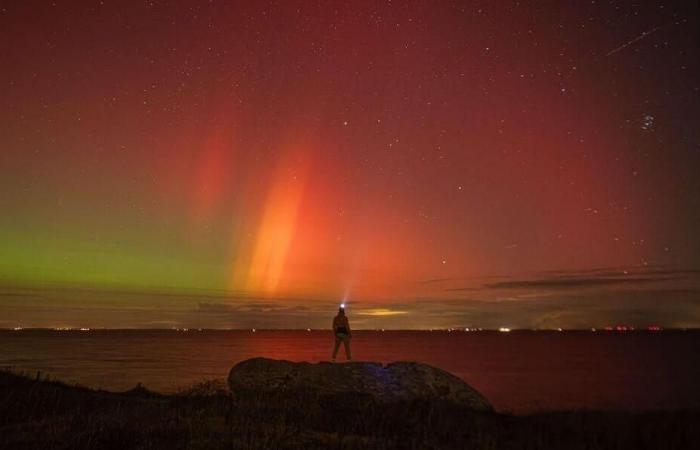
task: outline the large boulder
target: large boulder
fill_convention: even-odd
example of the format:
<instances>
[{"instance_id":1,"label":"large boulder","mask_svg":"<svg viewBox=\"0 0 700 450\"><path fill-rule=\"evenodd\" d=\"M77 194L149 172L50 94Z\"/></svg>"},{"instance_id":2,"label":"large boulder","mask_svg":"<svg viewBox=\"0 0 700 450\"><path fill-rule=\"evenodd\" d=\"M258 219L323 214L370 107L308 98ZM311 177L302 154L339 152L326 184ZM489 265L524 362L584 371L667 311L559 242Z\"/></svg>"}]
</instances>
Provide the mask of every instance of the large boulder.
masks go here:
<instances>
[{"instance_id":1,"label":"large boulder","mask_svg":"<svg viewBox=\"0 0 700 450\"><path fill-rule=\"evenodd\" d=\"M244 395L251 394L268 396L302 393L322 398L361 398L382 404L427 400L443 401L481 411L492 411L492 406L482 395L459 378L441 369L425 364L414 362L397 362L386 365L372 362L322 363L294 362L262 358L253 358L238 363L231 369L228 379L229 388L234 395Z\"/></svg>"}]
</instances>

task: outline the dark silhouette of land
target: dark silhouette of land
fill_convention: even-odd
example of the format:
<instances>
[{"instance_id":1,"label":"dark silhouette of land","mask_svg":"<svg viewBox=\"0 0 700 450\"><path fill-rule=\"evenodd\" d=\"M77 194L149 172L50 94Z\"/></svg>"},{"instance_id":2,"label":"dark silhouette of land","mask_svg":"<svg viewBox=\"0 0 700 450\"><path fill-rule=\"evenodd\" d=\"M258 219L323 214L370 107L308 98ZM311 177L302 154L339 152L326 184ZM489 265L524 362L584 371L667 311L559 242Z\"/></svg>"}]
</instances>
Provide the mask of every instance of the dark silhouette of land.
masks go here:
<instances>
[{"instance_id":1,"label":"dark silhouette of land","mask_svg":"<svg viewBox=\"0 0 700 450\"><path fill-rule=\"evenodd\" d=\"M556 412L519 416L490 412L478 412L448 403L428 401L357 407L352 401L328 403L308 402L303 398L262 395L232 396L222 382L204 382L175 395L160 395L140 386L125 393L113 393L2 371L0 375L0 449L122 449L137 448L170 449L200 448L215 449L302 449L325 448L361 449L407 448L570 449L656 449L700 448L700 411L664 411L644 413L589 411Z\"/></svg>"}]
</instances>

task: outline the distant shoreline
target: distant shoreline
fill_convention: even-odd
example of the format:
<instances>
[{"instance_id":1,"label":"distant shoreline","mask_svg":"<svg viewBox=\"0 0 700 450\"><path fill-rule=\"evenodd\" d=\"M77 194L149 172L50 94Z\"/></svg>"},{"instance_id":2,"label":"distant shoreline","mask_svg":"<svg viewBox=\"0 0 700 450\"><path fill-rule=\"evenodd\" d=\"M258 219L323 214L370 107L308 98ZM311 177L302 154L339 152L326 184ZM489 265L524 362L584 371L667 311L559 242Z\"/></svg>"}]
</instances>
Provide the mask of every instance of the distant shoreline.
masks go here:
<instances>
[{"instance_id":1,"label":"distant shoreline","mask_svg":"<svg viewBox=\"0 0 700 450\"><path fill-rule=\"evenodd\" d=\"M515 328L506 330L481 328L465 330L465 328L404 329L391 329L359 328L352 331L357 332L429 332L482 333L520 333L524 332L553 333L607 333L611 334L634 333L655 333L700 332L700 328L665 328L654 330L643 328L637 328L621 330L600 328L594 329L521 329ZM15 328L0 328L0 332L29 332L38 331L61 332L181 332L289 332L330 332L330 329L318 328L88 328L72 327L68 328L19 327Z\"/></svg>"}]
</instances>

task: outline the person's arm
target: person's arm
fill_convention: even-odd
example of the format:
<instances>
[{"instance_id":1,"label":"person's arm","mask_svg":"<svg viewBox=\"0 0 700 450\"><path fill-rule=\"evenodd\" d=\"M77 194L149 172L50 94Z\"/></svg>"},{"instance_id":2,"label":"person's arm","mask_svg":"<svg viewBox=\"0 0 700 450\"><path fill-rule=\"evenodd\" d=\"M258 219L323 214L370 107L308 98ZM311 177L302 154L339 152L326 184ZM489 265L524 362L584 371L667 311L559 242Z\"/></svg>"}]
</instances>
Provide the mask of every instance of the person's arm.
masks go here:
<instances>
[{"instance_id":1,"label":"person's arm","mask_svg":"<svg viewBox=\"0 0 700 450\"><path fill-rule=\"evenodd\" d=\"M336 318L334 318L332 324L332 328L333 334L337 334L337 322Z\"/></svg>"},{"instance_id":2,"label":"person's arm","mask_svg":"<svg viewBox=\"0 0 700 450\"><path fill-rule=\"evenodd\" d=\"M352 334L349 324L349 320L346 319L345 323L346 325L347 333L348 331L348 336L351 336Z\"/></svg>"}]
</instances>

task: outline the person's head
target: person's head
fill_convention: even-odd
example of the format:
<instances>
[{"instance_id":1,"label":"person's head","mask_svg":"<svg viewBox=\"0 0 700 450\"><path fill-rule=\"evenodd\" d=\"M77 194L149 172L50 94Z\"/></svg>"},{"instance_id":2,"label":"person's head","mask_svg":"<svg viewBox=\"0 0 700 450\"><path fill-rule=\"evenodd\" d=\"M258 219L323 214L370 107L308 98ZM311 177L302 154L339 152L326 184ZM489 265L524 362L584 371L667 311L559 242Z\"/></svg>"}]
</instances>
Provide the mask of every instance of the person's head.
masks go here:
<instances>
[{"instance_id":1,"label":"person's head","mask_svg":"<svg viewBox=\"0 0 700 450\"><path fill-rule=\"evenodd\" d=\"M345 315L345 308L344 306L340 306L338 312L339 315Z\"/></svg>"}]
</instances>

